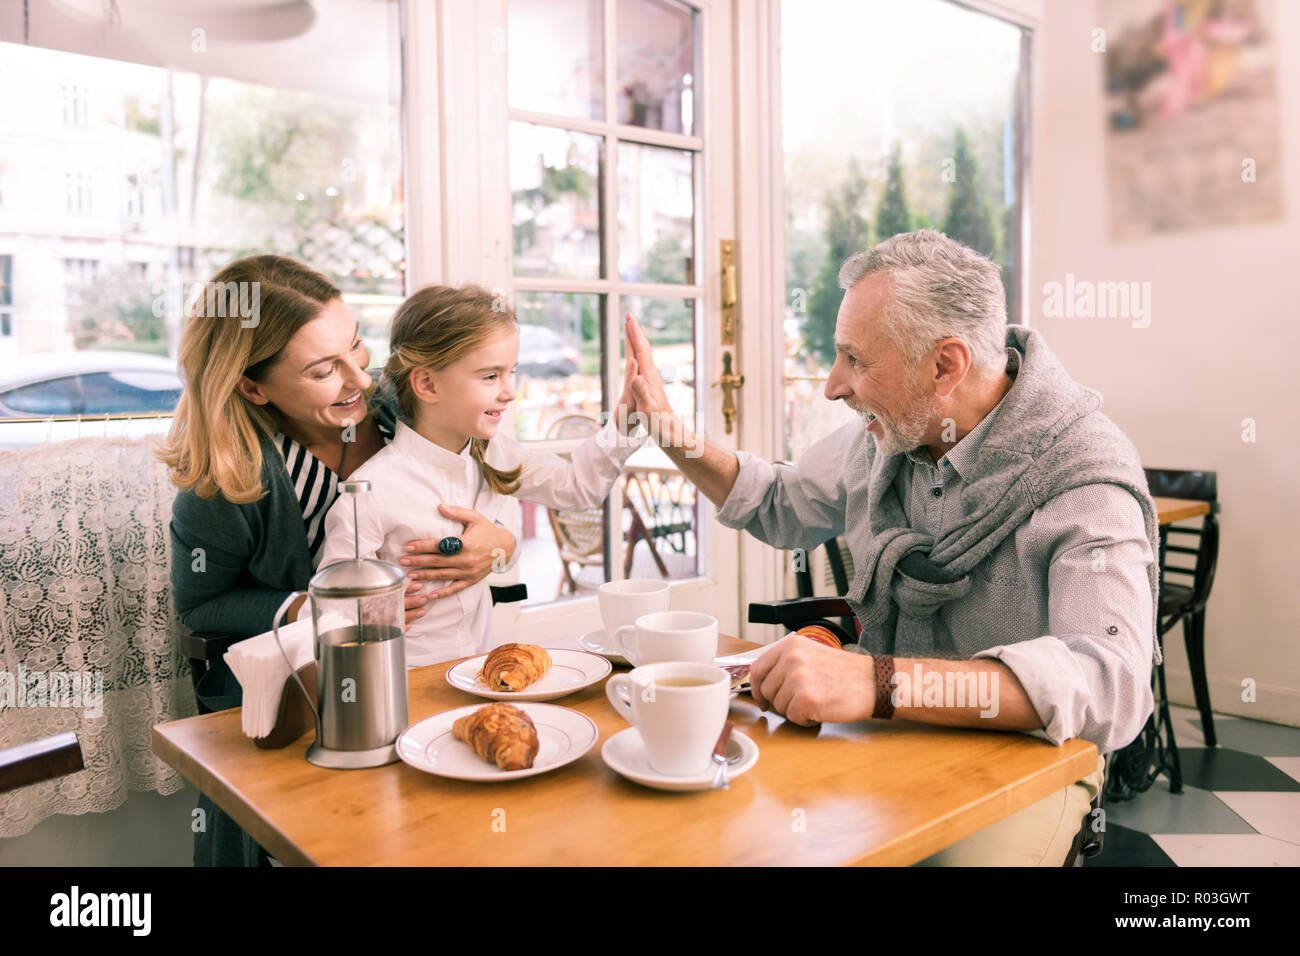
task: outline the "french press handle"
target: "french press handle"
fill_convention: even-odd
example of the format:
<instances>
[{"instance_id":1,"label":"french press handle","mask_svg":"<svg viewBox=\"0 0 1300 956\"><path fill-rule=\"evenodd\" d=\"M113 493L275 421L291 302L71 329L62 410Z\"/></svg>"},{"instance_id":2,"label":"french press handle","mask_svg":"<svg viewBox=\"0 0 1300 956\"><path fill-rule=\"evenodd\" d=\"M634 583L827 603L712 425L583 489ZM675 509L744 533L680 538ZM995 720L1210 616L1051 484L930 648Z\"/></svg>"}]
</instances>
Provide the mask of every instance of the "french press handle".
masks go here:
<instances>
[{"instance_id":1,"label":"french press handle","mask_svg":"<svg viewBox=\"0 0 1300 956\"><path fill-rule=\"evenodd\" d=\"M274 637L291 675L302 691L313 713L318 727L320 726L320 717L313 695L309 694L288 657L278 632L280 618L285 615L289 607L297 598L309 594L305 591L294 591L282 602L273 619L273 631Z\"/></svg>"}]
</instances>

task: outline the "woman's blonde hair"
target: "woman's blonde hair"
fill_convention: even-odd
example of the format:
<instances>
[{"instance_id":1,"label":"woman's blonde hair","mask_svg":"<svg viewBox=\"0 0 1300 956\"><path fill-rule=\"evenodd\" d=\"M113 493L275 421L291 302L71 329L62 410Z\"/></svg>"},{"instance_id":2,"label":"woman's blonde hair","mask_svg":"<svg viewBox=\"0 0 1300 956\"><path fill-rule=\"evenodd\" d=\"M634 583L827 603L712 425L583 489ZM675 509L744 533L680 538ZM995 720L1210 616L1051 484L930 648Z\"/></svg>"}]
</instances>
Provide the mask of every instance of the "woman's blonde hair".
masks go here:
<instances>
[{"instance_id":1,"label":"woman's blonde hair","mask_svg":"<svg viewBox=\"0 0 1300 956\"><path fill-rule=\"evenodd\" d=\"M390 353L384 371L405 416L413 420L418 402L410 383L411 372L418 368L441 371L468 353L491 342L503 332L517 330L517 320L513 311L487 290L475 285L465 285L458 288L434 285L423 288L407 298L397 310L391 326ZM484 457L488 443L486 439L472 438L470 450L490 488L496 493L509 495L518 490L521 467L502 472L485 462Z\"/></svg>"},{"instance_id":2,"label":"woman's blonde hair","mask_svg":"<svg viewBox=\"0 0 1300 956\"><path fill-rule=\"evenodd\" d=\"M261 382L296 331L319 315L326 304L341 296L341 291L322 275L296 261L276 255L260 255L232 261L216 274L190 309L180 343L179 362L185 385L169 433L159 446L158 458L169 466L173 483L206 499L218 493L233 503L249 503L268 493L261 485L262 455L259 436L273 436L279 427L270 410L245 399L235 387L243 376Z\"/></svg>"}]
</instances>

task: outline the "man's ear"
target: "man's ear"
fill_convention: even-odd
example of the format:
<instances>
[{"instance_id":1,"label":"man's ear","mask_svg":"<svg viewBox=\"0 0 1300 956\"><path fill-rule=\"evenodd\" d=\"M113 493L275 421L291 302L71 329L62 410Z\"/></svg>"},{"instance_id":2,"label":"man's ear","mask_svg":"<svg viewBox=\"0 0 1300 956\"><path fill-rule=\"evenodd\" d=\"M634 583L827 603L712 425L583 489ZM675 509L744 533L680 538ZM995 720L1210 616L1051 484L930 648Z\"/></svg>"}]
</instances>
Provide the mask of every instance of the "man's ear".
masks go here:
<instances>
[{"instance_id":1,"label":"man's ear","mask_svg":"<svg viewBox=\"0 0 1300 956\"><path fill-rule=\"evenodd\" d=\"M261 405L268 404L269 399L263 392L260 385L247 376L241 376L237 382L235 388L238 394L254 404Z\"/></svg>"},{"instance_id":2,"label":"man's ear","mask_svg":"<svg viewBox=\"0 0 1300 956\"><path fill-rule=\"evenodd\" d=\"M437 386L436 375L430 370L426 368L416 368L410 372L409 383L413 393L421 401L427 403L435 403L439 401L439 395Z\"/></svg>"},{"instance_id":3,"label":"man's ear","mask_svg":"<svg viewBox=\"0 0 1300 956\"><path fill-rule=\"evenodd\" d=\"M949 337L936 344L931 352L934 377L935 392L938 397L948 397L964 379L970 370L972 356L970 348L961 338Z\"/></svg>"}]
</instances>

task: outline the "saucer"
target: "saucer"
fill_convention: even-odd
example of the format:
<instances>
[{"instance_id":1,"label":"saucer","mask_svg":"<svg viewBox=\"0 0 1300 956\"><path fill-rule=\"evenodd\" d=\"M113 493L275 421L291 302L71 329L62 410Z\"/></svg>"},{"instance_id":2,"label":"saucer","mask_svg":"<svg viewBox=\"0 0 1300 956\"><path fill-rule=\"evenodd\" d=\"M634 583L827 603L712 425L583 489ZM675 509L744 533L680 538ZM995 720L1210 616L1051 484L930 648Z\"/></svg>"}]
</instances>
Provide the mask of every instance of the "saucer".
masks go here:
<instances>
[{"instance_id":1,"label":"saucer","mask_svg":"<svg viewBox=\"0 0 1300 956\"><path fill-rule=\"evenodd\" d=\"M631 665L629 661L623 656L619 648L612 643L605 628L600 628L586 633L579 637L577 642L579 647L586 651L603 657L615 664Z\"/></svg>"},{"instance_id":2,"label":"saucer","mask_svg":"<svg viewBox=\"0 0 1300 956\"><path fill-rule=\"evenodd\" d=\"M446 682L456 688L484 698L509 701L538 701L551 700L568 695L603 680L612 670L611 663L600 657L580 651L547 647L547 651L552 659L552 666L541 678L519 691L494 691L478 679L487 655L482 655L462 661L449 669L446 674Z\"/></svg>"},{"instance_id":3,"label":"saucer","mask_svg":"<svg viewBox=\"0 0 1300 956\"><path fill-rule=\"evenodd\" d=\"M601 749L601 756L607 766L627 779L651 788L672 791L710 790L718 766L711 761L708 769L700 774L681 777L664 775L652 768L639 731L634 727L628 727L607 739ZM759 750L754 740L734 729L728 745L728 778L733 781L748 770L757 762Z\"/></svg>"}]
</instances>

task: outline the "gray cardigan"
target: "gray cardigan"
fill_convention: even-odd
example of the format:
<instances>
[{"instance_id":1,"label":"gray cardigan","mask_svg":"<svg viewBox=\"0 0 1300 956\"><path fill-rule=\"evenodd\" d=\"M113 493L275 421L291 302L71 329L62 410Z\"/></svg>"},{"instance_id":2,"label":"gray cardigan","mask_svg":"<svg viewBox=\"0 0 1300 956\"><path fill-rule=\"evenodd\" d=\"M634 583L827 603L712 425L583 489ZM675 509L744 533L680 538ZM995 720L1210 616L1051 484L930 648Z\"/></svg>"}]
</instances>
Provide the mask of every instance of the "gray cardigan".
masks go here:
<instances>
[{"instance_id":1,"label":"gray cardigan","mask_svg":"<svg viewBox=\"0 0 1300 956\"><path fill-rule=\"evenodd\" d=\"M190 490L179 491L174 501L170 525L172 598L179 617L192 631L252 636L270 630L274 613L292 591L305 589L314 571L308 549L302 510L281 454L269 437L261 436L262 486L270 492L255 502L234 505L218 493L206 501ZM400 412L394 395L378 390L369 404L377 420L392 429Z\"/></svg>"}]
</instances>

